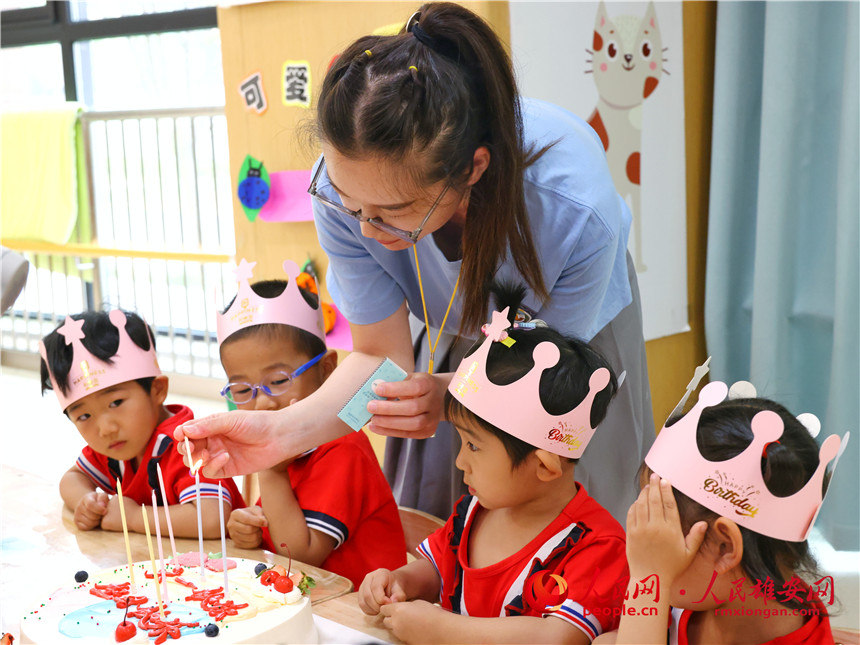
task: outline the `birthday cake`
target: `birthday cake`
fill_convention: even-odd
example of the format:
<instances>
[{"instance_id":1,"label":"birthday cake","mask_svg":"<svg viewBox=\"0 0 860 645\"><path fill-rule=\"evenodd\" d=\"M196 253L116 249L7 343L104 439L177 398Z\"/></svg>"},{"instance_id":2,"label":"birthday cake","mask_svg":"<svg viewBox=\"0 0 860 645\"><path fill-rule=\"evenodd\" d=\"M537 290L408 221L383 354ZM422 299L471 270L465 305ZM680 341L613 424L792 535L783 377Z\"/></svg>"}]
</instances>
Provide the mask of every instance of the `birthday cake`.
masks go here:
<instances>
[{"instance_id":1,"label":"birthday cake","mask_svg":"<svg viewBox=\"0 0 860 645\"><path fill-rule=\"evenodd\" d=\"M318 636L314 624L306 588L314 582L299 572L291 575L281 566L268 567L258 562L240 558L228 558L228 589L225 595L221 558L208 560L204 571L190 563L199 561L197 554L185 554L176 562L166 565L166 583L159 574L158 594L150 562L133 564L134 582L132 586L128 565L89 574L80 571L74 580L87 579L61 587L39 599L21 621L21 640L25 643L162 643L174 638L189 643L318 643Z\"/></svg>"}]
</instances>

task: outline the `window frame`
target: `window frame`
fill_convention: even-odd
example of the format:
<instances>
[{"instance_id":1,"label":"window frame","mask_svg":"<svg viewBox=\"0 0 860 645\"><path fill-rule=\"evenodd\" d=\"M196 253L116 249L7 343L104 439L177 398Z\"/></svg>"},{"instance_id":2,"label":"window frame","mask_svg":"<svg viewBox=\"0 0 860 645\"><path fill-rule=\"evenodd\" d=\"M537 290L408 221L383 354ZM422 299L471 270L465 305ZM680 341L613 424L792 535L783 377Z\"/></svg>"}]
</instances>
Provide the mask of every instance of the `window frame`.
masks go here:
<instances>
[{"instance_id":1,"label":"window frame","mask_svg":"<svg viewBox=\"0 0 860 645\"><path fill-rule=\"evenodd\" d=\"M48 1L44 7L2 11L0 23L0 47L4 48L56 42L61 46L66 101L77 101L78 97L73 50L74 42L111 37L142 35L170 32L217 28L217 11L216 6L160 13L156 13L97 20L72 21L69 1Z\"/></svg>"}]
</instances>

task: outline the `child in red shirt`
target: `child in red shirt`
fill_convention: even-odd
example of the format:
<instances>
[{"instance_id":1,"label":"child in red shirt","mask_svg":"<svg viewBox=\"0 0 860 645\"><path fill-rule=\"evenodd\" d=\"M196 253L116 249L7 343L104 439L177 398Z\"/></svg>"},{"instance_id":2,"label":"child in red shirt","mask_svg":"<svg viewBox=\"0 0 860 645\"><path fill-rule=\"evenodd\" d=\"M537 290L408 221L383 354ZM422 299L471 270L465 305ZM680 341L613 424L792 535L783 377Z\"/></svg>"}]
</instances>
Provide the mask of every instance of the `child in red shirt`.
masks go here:
<instances>
[{"instance_id":1,"label":"child in red shirt","mask_svg":"<svg viewBox=\"0 0 860 645\"><path fill-rule=\"evenodd\" d=\"M197 537L196 484L174 446L173 429L194 417L191 409L181 405L163 405L168 391L168 378L160 373L155 355L155 342L151 329L137 314L115 310L111 312L86 312L66 318L64 324L46 336L41 343L42 359L41 365L42 393L49 388L55 392L66 415L74 424L87 443L74 466L61 477L60 492L66 504L74 513L75 524L81 531L99 528L115 531L123 530L116 481L121 481L128 530L140 533L145 531L139 506L146 506L152 524L152 491L156 494L161 525L166 523L164 505L168 505L174 534L181 537ZM200 490L204 538L215 538L219 536L218 480L200 477ZM221 480L225 512L245 506L242 498L231 478ZM157 466L161 469L167 500L162 498Z\"/></svg>"},{"instance_id":2,"label":"child in red shirt","mask_svg":"<svg viewBox=\"0 0 860 645\"><path fill-rule=\"evenodd\" d=\"M258 474L261 496L256 505L232 513L227 524L236 547L251 549L259 546L342 575L358 585L366 573L378 567L396 567L406 563L406 547L397 507L366 434L362 430L346 435ZM301 289L301 296L291 296L286 281L272 280L241 285L234 302L250 301L243 310L257 309L257 316L235 315L241 304L231 305L219 317L220 356L229 381L221 393L242 410L278 410L313 393L337 366L337 352L327 349L321 332L322 319L316 295Z\"/></svg>"},{"instance_id":3,"label":"child in red shirt","mask_svg":"<svg viewBox=\"0 0 860 645\"><path fill-rule=\"evenodd\" d=\"M690 498L643 464L641 493L629 510L627 551L631 574L629 595L617 634L606 634L601 643L668 643L675 645L740 642L767 645L834 644L826 605L833 605L833 578L817 573L806 541L780 539L738 524L740 513L719 513ZM761 412L778 414L783 428L778 440L765 444L761 460L761 474L768 491L758 491L737 472L726 473L727 488L743 490L761 507L768 503L767 494L785 498L801 490L819 467L819 447L807 428L781 404L763 398L735 398L704 408L694 429L695 441L704 463L716 463L723 472L733 467L725 464L747 450L753 438L753 418ZM659 582L659 594L638 595L636 586L647 576ZM699 471L702 482L714 475L711 465ZM685 460L685 470L690 473L698 464ZM678 420L673 418L661 432L672 429ZM811 510L796 506L798 518ZM812 585L798 577L803 572ZM773 528L764 525L761 530L773 532Z\"/></svg>"},{"instance_id":4,"label":"child in red shirt","mask_svg":"<svg viewBox=\"0 0 860 645\"><path fill-rule=\"evenodd\" d=\"M592 430L602 419L618 385L605 360L582 342L565 337L536 321L503 331L510 324L497 312L483 342L477 343L461 363L446 395L446 411L463 442L455 463L463 472L469 493L460 499L446 525L427 538L418 549L423 557L397 570L379 569L366 577L359 591L359 604L367 615L383 614L384 624L405 642L558 642L589 643L596 635L615 626L628 576L623 528L573 478L576 463L589 438L565 432L580 421ZM516 312L524 291L496 289L497 298ZM537 354L548 351L559 359L536 367ZM591 376L603 376L601 388L591 388ZM525 411L515 415L514 405Z\"/></svg>"}]
</instances>

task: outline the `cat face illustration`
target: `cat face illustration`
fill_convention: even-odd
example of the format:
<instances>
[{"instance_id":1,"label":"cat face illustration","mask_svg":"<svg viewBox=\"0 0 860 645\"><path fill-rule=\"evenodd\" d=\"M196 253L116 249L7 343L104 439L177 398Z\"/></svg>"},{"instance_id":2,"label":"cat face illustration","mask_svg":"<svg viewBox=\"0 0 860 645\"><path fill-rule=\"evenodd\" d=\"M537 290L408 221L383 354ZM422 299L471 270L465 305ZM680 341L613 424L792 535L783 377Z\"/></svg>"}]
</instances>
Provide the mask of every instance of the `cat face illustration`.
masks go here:
<instances>
[{"instance_id":1,"label":"cat face illustration","mask_svg":"<svg viewBox=\"0 0 860 645\"><path fill-rule=\"evenodd\" d=\"M601 0L596 16L593 39L592 71L600 97L615 108L632 108L642 103L656 88L663 72L663 46L654 3L650 1L643 17L623 15L610 19L605 4Z\"/></svg>"}]
</instances>

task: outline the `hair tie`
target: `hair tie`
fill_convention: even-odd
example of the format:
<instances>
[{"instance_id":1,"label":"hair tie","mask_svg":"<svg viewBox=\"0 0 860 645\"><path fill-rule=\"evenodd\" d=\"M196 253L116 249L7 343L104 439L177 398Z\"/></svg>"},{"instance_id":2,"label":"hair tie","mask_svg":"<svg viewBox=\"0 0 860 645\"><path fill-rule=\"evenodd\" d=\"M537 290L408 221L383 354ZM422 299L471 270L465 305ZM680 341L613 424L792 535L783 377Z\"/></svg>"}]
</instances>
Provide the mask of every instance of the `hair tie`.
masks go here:
<instances>
[{"instance_id":1,"label":"hair tie","mask_svg":"<svg viewBox=\"0 0 860 645\"><path fill-rule=\"evenodd\" d=\"M410 70L414 70L416 73L418 70L418 69L415 65L411 65L407 68Z\"/></svg>"},{"instance_id":2,"label":"hair tie","mask_svg":"<svg viewBox=\"0 0 860 645\"><path fill-rule=\"evenodd\" d=\"M765 444L762 451L762 457L763 459L767 458L767 454L766 453L769 446L775 443L780 444L780 440L774 440L776 441L772 441Z\"/></svg>"},{"instance_id":3,"label":"hair tie","mask_svg":"<svg viewBox=\"0 0 860 645\"><path fill-rule=\"evenodd\" d=\"M368 58L371 58L372 56L372 51L369 49L368 49L364 51L364 52Z\"/></svg>"},{"instance_id":4,"label":"hair tie","mask_svg":"<svg viewBox=\"0 0 860 645\"><path fill-rule=\"evenodd\" d=\"M416 39L431 50L456 62L459 62L459 48L451 40L430 36L417 21L412 24L410 31Z\"/></svg>"}]
</instances>

